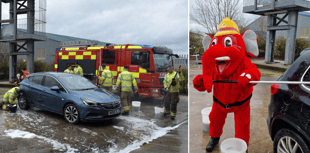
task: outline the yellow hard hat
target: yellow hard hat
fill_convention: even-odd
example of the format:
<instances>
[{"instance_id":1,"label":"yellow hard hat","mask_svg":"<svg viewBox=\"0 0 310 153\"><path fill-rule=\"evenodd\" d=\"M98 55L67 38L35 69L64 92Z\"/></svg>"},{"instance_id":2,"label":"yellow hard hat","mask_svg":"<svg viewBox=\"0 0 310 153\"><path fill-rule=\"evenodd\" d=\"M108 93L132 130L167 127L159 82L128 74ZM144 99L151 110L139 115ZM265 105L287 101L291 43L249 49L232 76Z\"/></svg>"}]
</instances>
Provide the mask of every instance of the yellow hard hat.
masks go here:
<instances>
[{"instance_id":1,"label":"yellow hard hat","mask_svg":"<svg viewBox=\"0 0 310 153\"><path fill-rule=\"evenodd\" d=\"M240 35L239 29L236 23L233 21L228 17L224 18L222 22L220 24L218 28L218 30L216 34L214 35L215 37L218 36L226 35L231 34L238 34Z\"/></svg>"}]
</instances>

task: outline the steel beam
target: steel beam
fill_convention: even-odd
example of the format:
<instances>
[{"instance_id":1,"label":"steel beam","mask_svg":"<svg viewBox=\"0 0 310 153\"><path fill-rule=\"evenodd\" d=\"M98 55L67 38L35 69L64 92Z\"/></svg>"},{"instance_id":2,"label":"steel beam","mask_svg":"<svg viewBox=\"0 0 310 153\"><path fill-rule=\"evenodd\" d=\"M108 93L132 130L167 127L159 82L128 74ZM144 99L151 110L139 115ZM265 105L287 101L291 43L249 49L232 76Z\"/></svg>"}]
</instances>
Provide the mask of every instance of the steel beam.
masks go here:
<instances>
[{"instance_id":1,"label":"steel beam","mask_svg":"<svg viewBox=\"0 0 310 153\"><path fill-rule=\"evenodd\" d=\"M295 54L295 49L296 35L298 15L298 11L290 11L288 16L288 20L289 24L291 27L288 31L287 34L286 45L285 52L285 56L284 63L285 65L290 64L292 64L294 60Z\"/></svg>"},{"instance_id":2,"label":"steel beam","mask_svg":"<svg viewBox=\"0 0 310 153\"><path fill-rule=\"evenodd\" d=\"M30 34L34 34L34 0L28 0L27 5L29 9L28 13L27 14L27 33ZM27 53L28 51L27 60L27 68L30 73L34 73L34 40L29 40L27 43Z\"/></svg>"},{"instance_id":3,"label":"steel beam","mask_svg":"<svg viewBox=\"0 0 310 153\"><path fill-rule=\"evenodd\" d=\"M274 30L269 30L267 29L266 45L265 54L265 62L268 63L273 63L274 61L274 47L275 43L276 31ZM276 22L276 18L271 15L268 15L267 22L268 22L267 25L270 26L275 26Z\"/></svg>"}]
</instances>

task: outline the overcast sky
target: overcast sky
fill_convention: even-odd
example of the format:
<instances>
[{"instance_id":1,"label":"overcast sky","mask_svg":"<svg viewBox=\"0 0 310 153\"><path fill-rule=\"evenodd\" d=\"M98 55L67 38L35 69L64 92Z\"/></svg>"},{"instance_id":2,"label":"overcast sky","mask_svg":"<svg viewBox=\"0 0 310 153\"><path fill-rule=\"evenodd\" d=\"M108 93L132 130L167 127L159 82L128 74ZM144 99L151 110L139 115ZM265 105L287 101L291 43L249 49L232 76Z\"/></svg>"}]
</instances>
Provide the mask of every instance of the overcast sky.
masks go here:
<instances>
[{"instance_id":1,"label":"overcast sky","mask_svg":"<svg viewBox=\"0 0 310 153\"><path fill-rule=\"evenodd\" d=\"M184 54L188 53L188 0L118 0L120 1L112 0L46 0L47 5L46 10L46 32L51 33L76 37L118 44L133 44L137 43L142 44L165 46L172 49L175 53ZM2 19L8 19L8 10L4 11L10 6L4 4Z\"/></svg>"},{"instance_id":2,"label":"overcast sky","mask_svg":"<svg viewBox=\"0 0 310 153\"><path fill-rule=\"evenodd\" d=\"M47 0L47 32L52 33L77 37L98 40L104 42L117 43L115 44L135 43L165 46L172 49L176 53L184 54L188 52L188 1L186 0L132 0L123 0L119 1L111 0L92 0L88 1L82 0Z\"/></svg>"}]
</instances>

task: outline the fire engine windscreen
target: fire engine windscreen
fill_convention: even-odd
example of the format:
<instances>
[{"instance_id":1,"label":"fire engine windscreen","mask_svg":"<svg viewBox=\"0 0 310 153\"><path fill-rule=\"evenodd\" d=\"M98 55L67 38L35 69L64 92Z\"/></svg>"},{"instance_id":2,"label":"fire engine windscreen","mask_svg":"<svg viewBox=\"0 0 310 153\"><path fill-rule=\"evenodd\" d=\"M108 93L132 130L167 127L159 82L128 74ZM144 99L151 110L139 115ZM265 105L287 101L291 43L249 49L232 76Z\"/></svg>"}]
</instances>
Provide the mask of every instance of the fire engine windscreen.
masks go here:
<instances>
[{"instance_id":1,"label":"fire engine windscreen","mask_svg":"<svg viewBox=\"0 0 310 153\"><path fill-rule=\"evenodd\" d=\"M98 87L92 83L87 79L81 76L77 75L70 75L66 76L62 76L58 78L63 82L66 87L72 90L82 90L97 89Z\"/></svg>"},{"instance_id":2,"label":"fire engine windscreen","mask_svg":"<svg viewBox=\"0 0 310 153\"><path fill-rule=\"evenodd\" d=\"M170 65L172 65L172 57L168 54L154 54L154 61L157 73L158 72L167 72L167 67Z\"/></svg>"}]
</instances>

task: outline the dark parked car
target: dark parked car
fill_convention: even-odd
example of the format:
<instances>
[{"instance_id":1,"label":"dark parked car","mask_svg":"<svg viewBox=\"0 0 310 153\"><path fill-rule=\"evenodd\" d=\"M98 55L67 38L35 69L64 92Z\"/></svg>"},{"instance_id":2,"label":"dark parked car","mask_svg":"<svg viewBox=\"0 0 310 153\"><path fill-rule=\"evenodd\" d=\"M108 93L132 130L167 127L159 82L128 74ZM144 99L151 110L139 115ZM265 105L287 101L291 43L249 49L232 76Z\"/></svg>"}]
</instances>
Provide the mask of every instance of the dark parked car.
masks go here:
<instances>
[{"instance_id":1,"label":"dark parked car","mask_svg":"<svg viewBox=\"0 0 310 153\"><path fill-rule=\"evenodd\" d=\"M309 153L310 143L310 96L310 85L300 84L302 85L294 84L273 84L271 87L271 101L269 105L269 109L268 113L267 122L268 127L271 138L274 142L274 153ZM279 81L310 81L310 51L304 51L300 57L292 64L278 80Z\"/></svg>"},{"instance_id":2,"label":"dark parked car","mask_svg":"<svg viewBox=\"0 0 310 153\"><path fill-rule=\"evenodd\" d=\"M121 105L119 97L100 88L99 88L87 79L78 75L65 73L47 72L43 73L36 73L28 75L20 84L21 91L21 95L19 97L19 108L26 110L31 106L37 107L43 109L63 115L66 120L71 123L77 123L80 121L94 121L112 119L120 115L121 109Z\"/></svg>"}]
</instances>

